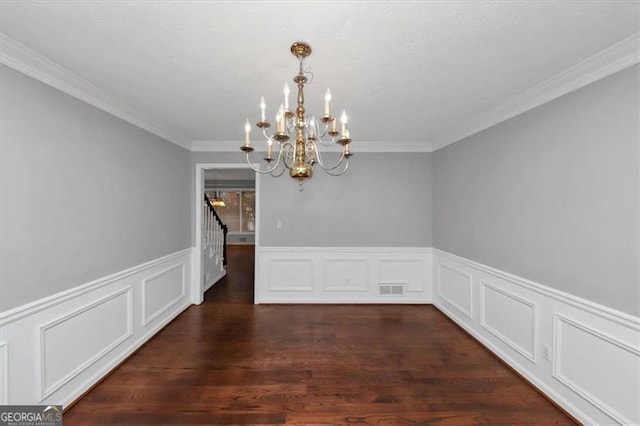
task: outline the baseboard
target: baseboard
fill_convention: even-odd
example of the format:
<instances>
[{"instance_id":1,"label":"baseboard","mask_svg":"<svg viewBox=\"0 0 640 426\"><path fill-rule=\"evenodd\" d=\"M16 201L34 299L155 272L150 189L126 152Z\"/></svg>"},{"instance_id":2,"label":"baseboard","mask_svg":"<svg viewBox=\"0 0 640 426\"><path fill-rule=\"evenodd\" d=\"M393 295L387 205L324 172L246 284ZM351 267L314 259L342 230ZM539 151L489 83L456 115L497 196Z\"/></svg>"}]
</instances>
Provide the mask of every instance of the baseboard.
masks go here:
<instances>
[{"instance_id":1,"label":"baseboard","mask_svg":"<svg viewBox=\"0 0 640 426\"><path fill-rule=\"evenodd\" d=\"M640 398L640 319L615 310L440 250L433 249L434 305L561 407L584 424L639 424L640 420L637 403Z\"/></svg>"},{"instance_id":2,"label":"baseboard","mask_svg":"<svg viewBox=\"0 0 640 426\"><path fill-rule=\"evenodd\" d=\"M225 268L224 270L220 272L217 276L213 277L208 284L206 284L204 288L204 292L205 292L215 285L218 282L227 275L227 272Z\"/></svg>"},{"instance_id":3,"label":"baseboard","mask_svg":"<svg viewBox=\"0 0 640 426\"><path fill-rule=\"evenodd\" d=\"M0 379L0 404L18 404L23 405L42 404L67 406L93 386L190 305L190 278L192 250L186 249L65 291L0 314L0 363L3 367Z\"/></svg>"},{"instance_id":4,"label":"baseboard","mask_svg":"<svg viewBox=\"0 0 640 426\"><path fill-rule=\"evenodd\" d=\"M386 303L401 304L432 303L432 291L431 248L399 247L266 247L262 246L257 249L258 267L256 274L256 303Z\"/></svg>"},{"instance_id":5,"label":"baseboard","mask_svg":"<svg viewBox=\"0 0 640 426\"><path fill-rule=\"evenodd\" d=\"M640 398L640 319L455 255L431 248L304 248L260 247L255 299L259 303L433 303L443 312L574 417L585 424L640 424L637 402ZM70 404L190 305L192 249L187 249L0 314L0 404ZM402 284L403 294L380 294L380 286Z\"/></svg>"}]
</instances>

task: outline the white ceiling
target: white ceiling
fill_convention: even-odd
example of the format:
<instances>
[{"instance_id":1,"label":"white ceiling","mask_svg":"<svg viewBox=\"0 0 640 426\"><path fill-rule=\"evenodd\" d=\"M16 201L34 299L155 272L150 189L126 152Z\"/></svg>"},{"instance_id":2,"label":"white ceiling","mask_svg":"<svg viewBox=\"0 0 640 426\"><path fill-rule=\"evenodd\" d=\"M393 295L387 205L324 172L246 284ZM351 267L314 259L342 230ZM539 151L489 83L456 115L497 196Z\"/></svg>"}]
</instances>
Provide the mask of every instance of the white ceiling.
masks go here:
<instances>
[{"instance_id":1,"label":"white ceiling","mask_svg":"<svg viewBox=\"0 0 640 426\"><path fill-rule=\"evenodd\" d=\"M218 144L241 142L245 118L258 121L260 95L267 99L269 118L281 100L282 85L297 73L297 61L289 52L290 43L301 39L310 43L314 51L305 63L315 78L305 91L307 111L321 114L324 90L332 88L334 113L347 109L354 152L359 144L443 141L487 112L505 104L539 84L640 30L640 1L570 1L308 2L121 1L1 1L0 31L6 35L88 81L127 106L132 116L143 117L164 135L184 146L193 146L193 141L214 141Z\"/></svg>"}]
</instances>

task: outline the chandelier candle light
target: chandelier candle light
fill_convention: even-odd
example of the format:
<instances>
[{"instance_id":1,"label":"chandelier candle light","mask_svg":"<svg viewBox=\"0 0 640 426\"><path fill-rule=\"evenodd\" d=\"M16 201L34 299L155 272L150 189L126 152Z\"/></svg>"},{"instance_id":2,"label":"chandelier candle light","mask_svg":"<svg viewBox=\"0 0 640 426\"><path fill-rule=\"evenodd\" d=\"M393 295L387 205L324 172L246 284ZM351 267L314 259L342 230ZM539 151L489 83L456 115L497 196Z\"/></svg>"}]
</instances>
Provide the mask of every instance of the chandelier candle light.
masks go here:
<instances>
[{"instance_id":1,"label":"chandelier candle light","mask_svg":"<svg viewBox=\"0 0 640 426\"><path fill-rule=\"evenodd\" d=\"M299 61L299 72L293 79L298 88L296 112L289 111L290 86L286 82L283 89L284 101L279 107L275 117L276 123L276 132L268 136L267 129L272 126L266 119L266 103L264 97L260 98L261 119L256 125L262 132L267 142L266 161L266 168L256 168L250 160L250 155L254 150L250 139L251 125L248 118L245 125L245 143L240 149L245 153L248 165L256 172L280 177L287 168L291 177L298 180L300 191L305 180L312 177L314 165L318 164L328 175L339 176L347 171L350 157L353 155L350 151L349 145L351 141L347 124L347 116L344 110L341 115L341 132L337 132L337 121L330 113L331 91L327 89L324 99L324 113L318 122L312 114L305 114L303 86L309 81L303 67L303 60L311 54L311 47L305 42L295 42L291 47L291 52ZM337 144L342 146L338 160L333 164L325 164L318 146L331 146ZM276 141L277 154L274 159L274 141ZM295 142L290 142L291 137L295 137Z\"/></svg>"}]
</instances>

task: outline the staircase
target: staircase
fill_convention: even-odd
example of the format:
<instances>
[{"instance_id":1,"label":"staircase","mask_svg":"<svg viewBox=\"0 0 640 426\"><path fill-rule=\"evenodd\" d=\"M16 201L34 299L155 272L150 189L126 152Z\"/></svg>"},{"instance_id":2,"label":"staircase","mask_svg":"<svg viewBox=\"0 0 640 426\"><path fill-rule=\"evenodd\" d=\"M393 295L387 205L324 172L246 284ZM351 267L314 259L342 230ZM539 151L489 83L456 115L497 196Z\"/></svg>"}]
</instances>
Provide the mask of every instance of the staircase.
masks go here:
<instances>
[{"instance_id":1,"label":"staircase","mask_svg":"<svg viewBox=\"0 0 640 426\"><path fill-rule=\"evenodd\" d=\"M227 257L226 253L227 227L221 220L209 198L205 194L202 214L203 222L202 260L203 270L203 285L205 290L209 288L226 273Z\"/></svg>"}]
</instances>

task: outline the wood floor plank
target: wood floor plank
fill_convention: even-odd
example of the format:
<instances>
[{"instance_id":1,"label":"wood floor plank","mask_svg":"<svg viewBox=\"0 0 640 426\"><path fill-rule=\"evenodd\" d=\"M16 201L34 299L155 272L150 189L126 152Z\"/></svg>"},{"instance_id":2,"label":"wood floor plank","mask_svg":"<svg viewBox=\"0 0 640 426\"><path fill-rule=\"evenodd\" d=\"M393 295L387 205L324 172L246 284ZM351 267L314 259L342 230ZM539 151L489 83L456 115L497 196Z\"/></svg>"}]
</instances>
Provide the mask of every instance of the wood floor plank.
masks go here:
<instances>
[{"instance_id":1,"label":"wood floor plank","mask_svg":"<svg viewBox=\"0 0 640 426\"><path fill-rule=\"evenodd\" d=\"M455 425L496 424L566 425L575 423L468 335L431 305L253 305L253 247L230 246L228 275L208 292L202 305L192 306L167 326L125 363L63 414L65 425L197 425L259 425L293 424L308 425Z\"/></svg>"}]
</instances>

